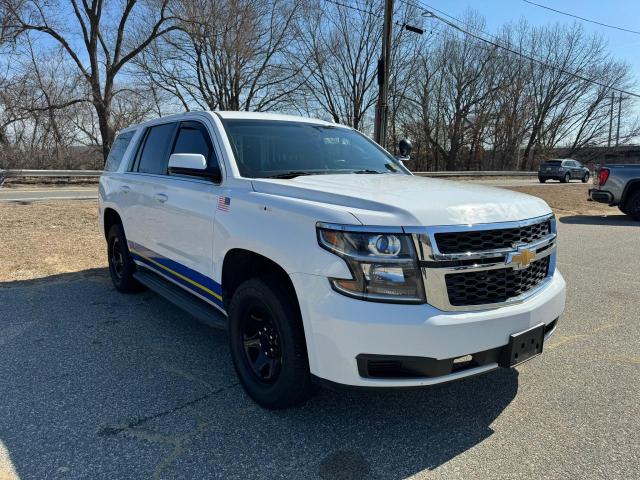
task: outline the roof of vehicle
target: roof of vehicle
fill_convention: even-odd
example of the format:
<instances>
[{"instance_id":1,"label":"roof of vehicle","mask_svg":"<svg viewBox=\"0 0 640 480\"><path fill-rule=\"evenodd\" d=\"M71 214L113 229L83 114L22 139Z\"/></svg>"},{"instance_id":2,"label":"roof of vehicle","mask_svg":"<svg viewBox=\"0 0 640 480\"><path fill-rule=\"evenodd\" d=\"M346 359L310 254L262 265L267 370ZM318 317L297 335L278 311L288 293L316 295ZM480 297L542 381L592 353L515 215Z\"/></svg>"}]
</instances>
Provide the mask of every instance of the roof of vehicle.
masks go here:
<instances>
[{"instance_id":1,"label":"roof of vehicle","mask_svg":"<svg viewBox=\"0 0 640 480\"><path fill-rule=\"evenodd\" d=\"M173 121L179 121L187 115L200 114L213 114L218 115L222 120L231 119L260 120L283 121L307 123L330 126L337 126L347 128L346 126L318 119L306 117L276 113L236 111L190 111L154 118L138 124L131 125L120 130L118 134L142 127Z\"/></svg>"},{"instance_id":2,"label":"roof of vehicle","mask_svg":"<svg viewBox=\"0 0 640 480\"><path fill-rule=\"evenodd\" d=\"M278 113L258 112L234 111L215 111L214 113L224 120L229 119L260 120L282 121L299 122L310 123L331 126L337 125L334 123L322 120L300 116L283 114Z\"/></svg>"}]
</instances>

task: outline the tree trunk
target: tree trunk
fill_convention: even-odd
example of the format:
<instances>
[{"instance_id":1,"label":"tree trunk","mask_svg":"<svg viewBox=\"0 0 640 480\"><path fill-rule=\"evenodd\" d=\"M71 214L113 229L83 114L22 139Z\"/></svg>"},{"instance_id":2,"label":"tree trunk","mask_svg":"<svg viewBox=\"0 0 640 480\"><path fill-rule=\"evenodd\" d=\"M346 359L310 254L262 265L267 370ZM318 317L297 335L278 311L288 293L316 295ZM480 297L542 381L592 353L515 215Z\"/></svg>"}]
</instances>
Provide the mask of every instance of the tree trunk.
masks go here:
<instances>
[{"instance_id":1,"label":"tree trunk","mask_svg":"<svg viewBox=\"0 0 640 480\"><path fill-rule=\"evenodd\" d=\"M104 104L106 103L101 101L99 102L95 102L94 104L98 118L98 122L102 141L102 146L103 162L105 164L114 139L115 133L110 124L110 106Z\"/></svg>"}]
</instances>

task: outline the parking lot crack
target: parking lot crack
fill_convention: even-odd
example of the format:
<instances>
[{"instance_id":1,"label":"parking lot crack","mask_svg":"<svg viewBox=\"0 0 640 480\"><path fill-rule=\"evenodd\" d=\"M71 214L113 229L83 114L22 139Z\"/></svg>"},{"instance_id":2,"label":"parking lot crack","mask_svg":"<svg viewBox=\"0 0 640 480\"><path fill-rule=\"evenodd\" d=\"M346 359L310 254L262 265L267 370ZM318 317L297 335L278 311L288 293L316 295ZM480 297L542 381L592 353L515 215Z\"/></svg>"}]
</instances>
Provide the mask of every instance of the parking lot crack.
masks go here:
<instances>
[{"instance_id":1,"label":"parking lot crack","mask_svg":"<svg viewBox=\"0 0 640 480\"><path fill-rule=\"evenodd\" d=\"M181 404L174 407L151 415L139 417L123 424L117 425L108 425L102 428L98 432L98 436L114 436L129 430L133 430L153 420L164 417L199 403L214 395L221 393L238 385L238 382L218 389L189 401Z\"/></svg>"}]
</instances>

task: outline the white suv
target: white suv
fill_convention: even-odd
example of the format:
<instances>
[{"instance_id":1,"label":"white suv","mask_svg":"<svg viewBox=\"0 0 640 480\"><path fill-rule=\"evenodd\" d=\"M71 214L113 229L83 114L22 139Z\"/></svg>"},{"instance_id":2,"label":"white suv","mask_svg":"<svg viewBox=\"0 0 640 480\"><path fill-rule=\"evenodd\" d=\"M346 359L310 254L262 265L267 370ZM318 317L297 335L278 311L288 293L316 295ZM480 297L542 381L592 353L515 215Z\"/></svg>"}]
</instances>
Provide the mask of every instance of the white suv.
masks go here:
<instances>
[{"instance_id":1,"label":"white suv","mask_svg":"<svg viewBox=\"0 0 640 480\"><path fill-rule=\"evenodd\" d=\"M266 408L281 408L299 403L307 397L312 381L354 387L405 387L430 385L517 364L540 353L565 305L565 282L556 268L556 221L545 201L506 190L412 176L401 162L356 130L327 122L284 115L230 112L192 112L155 120L123 130L116 139L100 182L100 217L107 241L110 273L117 290L133 293L146 285L209 324L227 329L233 361L242 385L253 399Z\"/></svg>"}]
</instances>

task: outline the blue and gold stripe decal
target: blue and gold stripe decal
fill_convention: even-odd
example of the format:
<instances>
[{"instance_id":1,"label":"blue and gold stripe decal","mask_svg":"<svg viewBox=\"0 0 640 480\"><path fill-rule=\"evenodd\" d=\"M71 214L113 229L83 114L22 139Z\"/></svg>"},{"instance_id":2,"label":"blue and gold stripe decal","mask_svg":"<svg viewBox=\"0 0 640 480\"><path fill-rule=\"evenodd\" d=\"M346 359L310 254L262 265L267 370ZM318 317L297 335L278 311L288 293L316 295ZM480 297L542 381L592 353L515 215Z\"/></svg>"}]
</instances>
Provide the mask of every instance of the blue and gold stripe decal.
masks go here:
<instances>
[{"instance_id":1,"label":"blue and gold stripe decal","mask_svg":"<svg viewBox=\"0 0 640 480\"><path fill-rule=\"evenodd\" d=\"M135 242L127 241L129 250L134 260L166 276L182 286L208 300L216 306L223 307L222 294L222 289L221 285L210 278L192 269L159 254Z\"/></svg>"}]
</instances>

